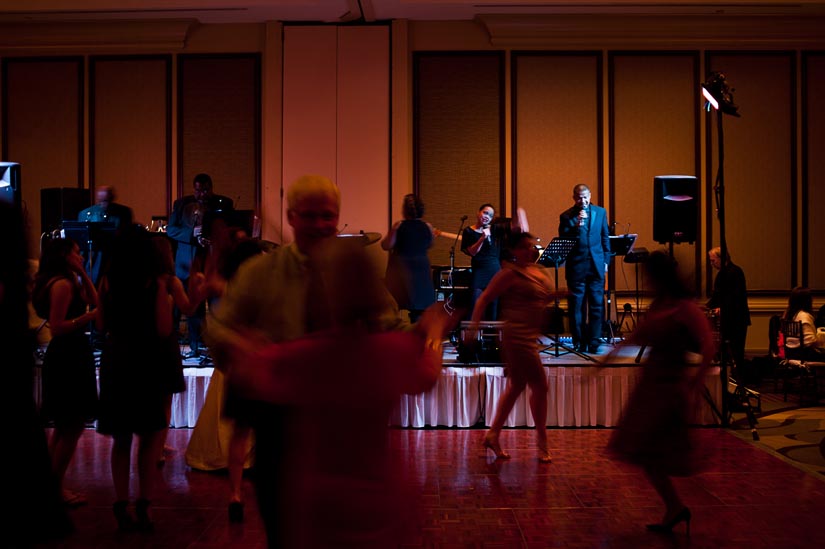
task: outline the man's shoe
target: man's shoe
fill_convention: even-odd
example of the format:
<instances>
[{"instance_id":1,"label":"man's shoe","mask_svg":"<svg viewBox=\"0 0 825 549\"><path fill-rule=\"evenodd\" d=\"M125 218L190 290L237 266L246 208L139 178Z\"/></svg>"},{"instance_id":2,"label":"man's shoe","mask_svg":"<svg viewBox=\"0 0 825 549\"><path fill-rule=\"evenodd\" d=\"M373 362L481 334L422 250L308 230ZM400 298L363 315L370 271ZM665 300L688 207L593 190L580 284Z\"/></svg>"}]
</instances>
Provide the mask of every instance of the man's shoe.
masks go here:
<instances>
[{"instance_id":1,"label":"man's shoe","mask_svg":"<svg viewBox=\"0 0 825 549\"><path fill-rule=\"evenodd\" d=\"M601 346L599 345L592 345L588 346L588 354L601 354Z\"/></svg>"}]
</instances>

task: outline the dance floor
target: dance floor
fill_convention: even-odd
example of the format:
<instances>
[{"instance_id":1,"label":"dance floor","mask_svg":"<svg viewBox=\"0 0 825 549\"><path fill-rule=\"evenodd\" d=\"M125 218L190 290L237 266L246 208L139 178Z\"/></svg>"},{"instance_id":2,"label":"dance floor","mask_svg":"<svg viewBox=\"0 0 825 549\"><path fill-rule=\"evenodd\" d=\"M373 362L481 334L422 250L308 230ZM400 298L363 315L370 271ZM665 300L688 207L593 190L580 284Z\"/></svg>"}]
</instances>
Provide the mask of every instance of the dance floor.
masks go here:
<instances>
[{"instance_id":1,"label":"dance floor","mask_svg":"<svg viewBox=\"0 0 825 549\"><path fill-rule=\"evenodd\" d=\"M659 520L662 512L659 500L638 469L612 460L603 451L611 429L549 429L548 435L553 464L539 464L535 458L534 430L521 428L505 429L500 440L514 458L497 462L481 448L483 429L391 429L390 444L421 499L418 522L401 547L542 547L619 548L664 547L807 548L825 546L822 512L825 507L825 483L822 478L794 466L762 445L744 440L719 427L696 427L695 431L707 451L707 469L692 478L676 479L676 485L693 514L689 540L682 525L671 536L648 532L643 525ZM77 530L65 541L50 547L89 548L173 547L178 548L264 548L265 540L249 481L245 479L246 521L242 524L229 524L226 510L227 476L194 471L185 466L183 454L192 430L173 429L167 442L178 450L169 457L162 471L164 482L153 504L155 532L118 534L111 511L112 495L108 462L110 441L88 429L67 476L66 487L85 492L90 503L71 511ZM345 453L346 447L329 449Z\"/></svg>"}]
</instances>

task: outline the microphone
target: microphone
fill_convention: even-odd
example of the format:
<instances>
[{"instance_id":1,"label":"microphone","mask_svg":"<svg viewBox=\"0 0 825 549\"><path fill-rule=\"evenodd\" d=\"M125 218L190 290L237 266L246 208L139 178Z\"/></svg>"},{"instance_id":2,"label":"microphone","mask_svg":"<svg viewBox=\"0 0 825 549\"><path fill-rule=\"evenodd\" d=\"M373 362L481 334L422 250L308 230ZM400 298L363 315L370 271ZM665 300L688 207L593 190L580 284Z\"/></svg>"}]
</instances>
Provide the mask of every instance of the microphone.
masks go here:
<instances>
[{"instance_id":1,"label":"microphone","mask_svg":"<svg viewBox=\"0 0 825 549\"><path fill-rule=\"evenodd\" d=\"M468 219L468 215L465 215L461 217L461 221L466 221Z\"/></svg>"},{"instance_id":2,"label":"microphone","mask_svg":"<svg viewBox=\"0 0 825 549\"><path fill-rule=\"evenodd\" d=\"M345 223L345 224L338 232L338 234L340 234L347 228L348 224L349 223Z\"/></svg>"}]
</instances>

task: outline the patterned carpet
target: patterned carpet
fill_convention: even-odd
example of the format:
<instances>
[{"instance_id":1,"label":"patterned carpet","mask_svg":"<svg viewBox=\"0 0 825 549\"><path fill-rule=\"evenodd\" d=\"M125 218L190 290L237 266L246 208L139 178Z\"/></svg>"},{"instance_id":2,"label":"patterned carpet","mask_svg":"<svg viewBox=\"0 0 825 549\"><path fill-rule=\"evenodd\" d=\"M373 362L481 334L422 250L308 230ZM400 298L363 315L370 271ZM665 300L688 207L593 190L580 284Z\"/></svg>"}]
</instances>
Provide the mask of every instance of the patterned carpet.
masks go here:
<instances>
[{"instance_id":1,"label":"patterned carpet","mask_svg":"<svg viewBox=\"0 0 825 549\"><path fill-rule=\"evenodd\" d=\"M780 395L763 394L763 409L785 405L773 411L767 411L758 418L757 428L760 440L754 443L747 421L738 414L734 416L734 420L732 432L738 436L770 451L788 462L825 480L825 406L799 407L790 402L782 403Z\"/></svg>"}]
</instances>

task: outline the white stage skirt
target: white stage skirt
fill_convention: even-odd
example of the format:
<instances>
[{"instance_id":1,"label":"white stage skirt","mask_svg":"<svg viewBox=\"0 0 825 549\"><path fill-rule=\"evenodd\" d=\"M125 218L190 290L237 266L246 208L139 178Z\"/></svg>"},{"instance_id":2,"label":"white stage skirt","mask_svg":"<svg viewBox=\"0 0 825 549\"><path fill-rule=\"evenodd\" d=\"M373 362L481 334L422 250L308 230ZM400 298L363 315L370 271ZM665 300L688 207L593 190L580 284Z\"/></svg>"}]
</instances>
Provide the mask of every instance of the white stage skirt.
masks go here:
<instances>
[{"instance_id":1,"label":"white stage skirt","mask_svg":"<svg viewBox=\"0 0 825 549\"><path fill-rule=\"evenodd\" d=\"M390 425L404 427L472 427L480 424L489 425L492 420L499 397L505 388L504 368L500 366L466 367L442 367L440 379L430 391L415 395L402 395L390 418ZM642 372L642 365L597 367L588 366L562 366L544 367L549 382L547 426L572 427L611 427L618 423L623 407ZM172 405L171 428L194 428L204 402L213 371L211 367L188 367L183 369L187 391L174 395ZM506 427L534 426L528 400L528 388L517 401L505 424ZM692 423L698 425L712 425L720 423L706 399L699 399L694 411ZM718 367L709 371L705 383L717 411L721 409L721 380ZM35 381L35 396L38 406L40 401L39 367Z\"/></svg>"}]
</instances>

